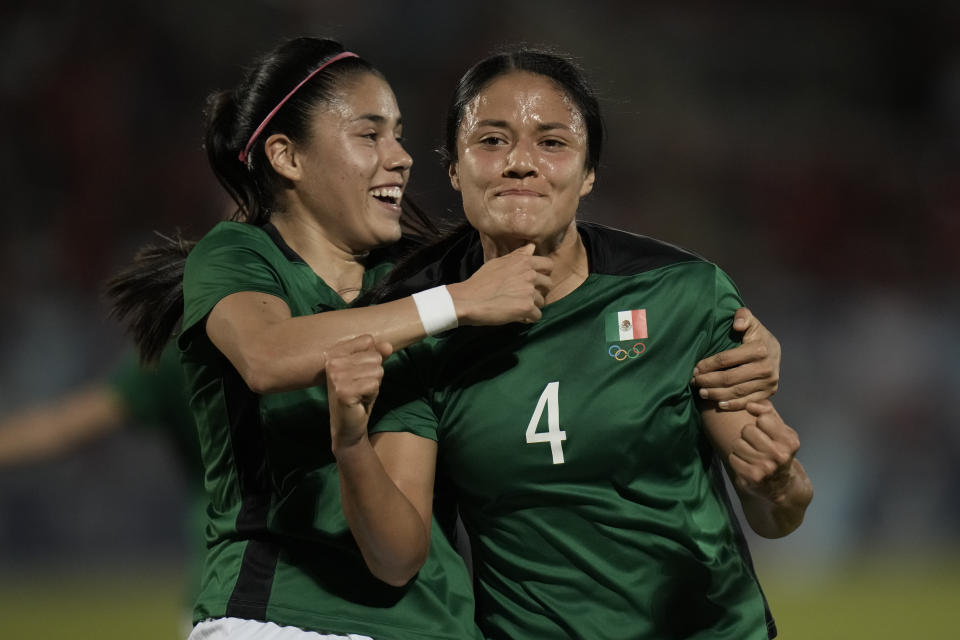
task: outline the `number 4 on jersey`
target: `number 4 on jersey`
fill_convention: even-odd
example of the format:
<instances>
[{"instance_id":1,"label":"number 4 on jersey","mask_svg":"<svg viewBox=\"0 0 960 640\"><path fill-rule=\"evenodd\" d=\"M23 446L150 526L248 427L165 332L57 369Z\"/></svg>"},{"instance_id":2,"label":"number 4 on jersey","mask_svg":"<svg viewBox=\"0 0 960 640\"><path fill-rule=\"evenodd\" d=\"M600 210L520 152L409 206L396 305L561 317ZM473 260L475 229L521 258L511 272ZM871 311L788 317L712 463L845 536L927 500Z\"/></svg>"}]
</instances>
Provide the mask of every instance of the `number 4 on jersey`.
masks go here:
<instances>
[{"instance_id":1,"label":"number 4 on jersey","mask_svg":"<svg viewBox=\"0 0 960 640\"><path fill-rule=\"evenodd\" d=\"M526 430L526 440L528 444L550 443L554 465L564 463L563 451L561 443L566 439L566 434L560 427L558 394L559 390L559 380L547 384L539 398L534 412ZM547 414L547 432L537 432L545 407Z\"/></svg>"}]
</instances>

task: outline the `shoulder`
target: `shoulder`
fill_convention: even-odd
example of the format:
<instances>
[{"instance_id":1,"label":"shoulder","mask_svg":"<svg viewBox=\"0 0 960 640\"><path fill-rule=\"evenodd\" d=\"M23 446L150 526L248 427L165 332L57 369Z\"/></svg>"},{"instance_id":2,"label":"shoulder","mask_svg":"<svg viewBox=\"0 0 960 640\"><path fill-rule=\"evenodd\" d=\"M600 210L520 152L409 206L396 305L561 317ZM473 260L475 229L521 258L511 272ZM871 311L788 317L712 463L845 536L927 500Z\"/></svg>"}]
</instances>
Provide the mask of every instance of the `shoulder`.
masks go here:
<instances>
[{"instance_id":1,"label":"shoulder","mask_svg":"<svg viewBox=\"0 0 960 640\"><path fill-rule=\"evenodd\" d=\"M186 267L187 272L195 270L198 264L206 264L212 261L246 261L251 254L256 254L271 262L283 256L276 245L267 233L261 228L241 222L225 221L219 223L199 240L188 256Z\"/></svg>"},{"instance_id":2,"label":"shoulder","mask_svg":"<svg viewBox=\"0 0 960 640\"><path fill-rule=\"evenodd\" d=\"M222 221L217 224L198 241L195 249L208 250L213 248L225 246L242 245L265 246L271 243L269 236L263 229L246 223L230 221Z\"/></svg>"},{"instance_id":3,"label":"shoulder","mask_svg":"<svg viewBox=\"0 0 960 640\"><path fill-rule=\"evenodd\" d=\"M286 290L286 284L293 271L283 253L263 229L243 223L231 222L221 222L205 235L191 251L183 270L183 290L185 309L184 326L195 321L210 311L214 304L227 295L241 291L255 291L282 297Z\"/></svg>"},{"instance_id":4,"label":"shoulder","mask_svg":"<svg viewBox=\"0 0 960 640\"><path fill-rule=\"evenodd\" d=\"M577 227L588 253L591 273L610 275L635 275L663 267L682 264L712 266L702 257L691 251L651 237L636 234L590 222L578 222Z\"/></svg>"}]
</instances>

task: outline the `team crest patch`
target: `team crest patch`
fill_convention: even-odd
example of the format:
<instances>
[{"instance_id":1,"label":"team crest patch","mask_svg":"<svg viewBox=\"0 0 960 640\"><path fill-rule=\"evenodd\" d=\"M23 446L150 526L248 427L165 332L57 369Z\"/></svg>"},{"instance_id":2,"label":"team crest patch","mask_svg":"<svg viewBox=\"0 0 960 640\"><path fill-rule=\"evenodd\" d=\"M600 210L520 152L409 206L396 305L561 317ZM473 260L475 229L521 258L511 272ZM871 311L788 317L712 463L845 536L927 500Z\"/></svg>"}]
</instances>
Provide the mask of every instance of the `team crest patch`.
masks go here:
<instances>
[{"instance_id":1,"label":"team crest patch","mask_svg":"<svg viewBox=\"0 0 960 640\"><path fill-rule=\"evenodd\" d=\"M635 309L608 313L605 318L605 335L607 342L614 342L633 341L633 345L625 346L614 344L609 346L608 355L615 360L620 361L638 358L646 349L645 343L638 341L648 339L646 309Z\"/></svg>"}]
</instances>

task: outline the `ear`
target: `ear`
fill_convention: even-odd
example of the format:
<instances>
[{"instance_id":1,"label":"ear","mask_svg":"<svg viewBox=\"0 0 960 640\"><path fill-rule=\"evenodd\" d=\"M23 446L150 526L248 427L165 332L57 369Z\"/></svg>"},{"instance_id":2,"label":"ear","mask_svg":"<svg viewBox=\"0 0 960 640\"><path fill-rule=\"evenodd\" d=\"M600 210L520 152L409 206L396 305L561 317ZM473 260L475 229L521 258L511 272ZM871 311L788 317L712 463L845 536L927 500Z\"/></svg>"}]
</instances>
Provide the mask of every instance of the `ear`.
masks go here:
<instances>
[{"instance_id":1,"label":"ear","mask_svg":"<svg viewBox=\"0 0 960 640\"><path fill-rule=\"evenodd\" d=\"M302 166L297 155L294 143L286 135L277 133L268 137L264 143L266 156L275 172L281 176L291 180L299 180L302 176Z\"/></svg>"},{"instance_id":2,"label":"ear","mask_svg":"<svg viewBox=\"0 0 960 640\"><path fill-rule=\"evenodd\" d=\"M457 173L457 168L456 163L451 163L448 167L448 173L451 184L454 190L460 192L460 184L459 177Z\"/></svg>"},{"instance_id":3,"label":"ear","mask_svg":"<svg viewBox=\"0 0 960 640\"><path fill-rule=\"evenodd\" d=\"M587 171L583 182L580 189L580 197L585 196L591 192L595 181L595 171L591 169Z\"/></svg>"}]
</instances>

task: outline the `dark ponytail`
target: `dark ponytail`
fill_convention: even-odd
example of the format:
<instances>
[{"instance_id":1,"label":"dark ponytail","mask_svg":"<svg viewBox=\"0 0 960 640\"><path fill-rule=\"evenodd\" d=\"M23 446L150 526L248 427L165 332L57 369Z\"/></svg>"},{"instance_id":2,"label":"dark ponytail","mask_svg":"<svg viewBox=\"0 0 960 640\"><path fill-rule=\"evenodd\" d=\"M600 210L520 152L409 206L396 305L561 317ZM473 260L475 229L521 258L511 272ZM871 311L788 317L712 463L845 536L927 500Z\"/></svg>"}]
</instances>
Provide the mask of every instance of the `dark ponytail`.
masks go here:
<instances>
[{"instance_id":1,"label":"dark ponytail","mask_svg":"<svg viewBox=\"0 0 960 640\"><path fill-rule=\"evenodd\" d=\"M217 179L238 206L231 219L237 220L247 218L251 215L266 217L266 213L261 211L259 194L254 181L250 179L249 172L245 164L240 162L237 157L236 113L237 109L233 91L229 90L214 91L208 96L204 110L205 130L204 147L210 165Z\"/></svg>"},{"instance_id":2,"label":"dark ponytail","mask_svg":"<svg viewBox=\"0 0 960 640\"><path fill-rule=\"evenodd\" d=\"M141 248L135 255L133 262L107 281L105 291L113 303L110 316L126 324L140 353L141 363L155 362L166 345L174 335L182 318L184 304L182 282L185 263L190 250L196 243L181 237L178 233L171 237L157 234L159 241Z\"/></svg>"}]
</instances>

